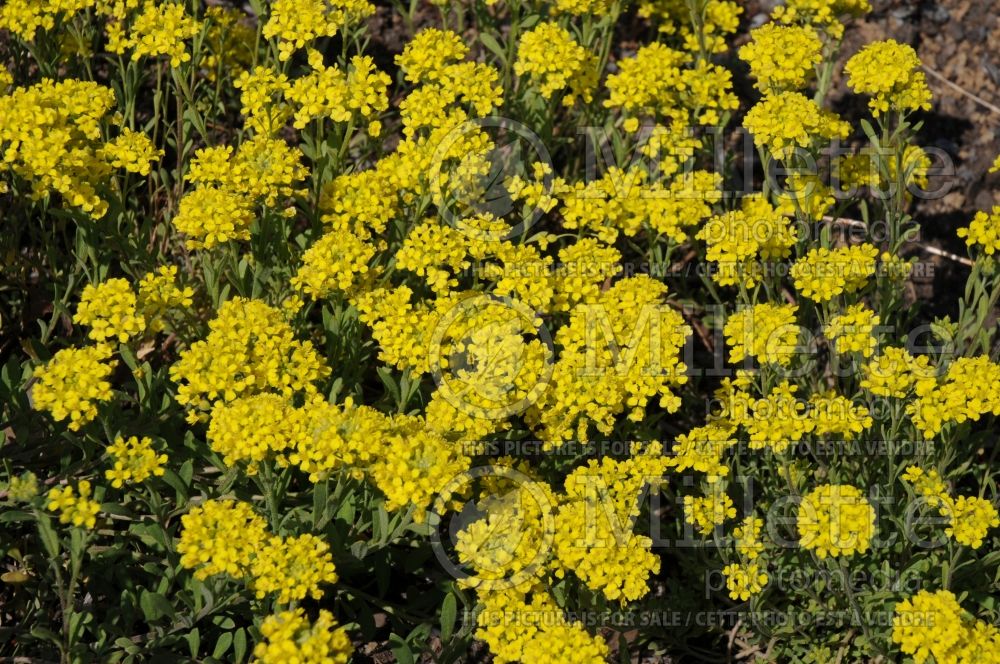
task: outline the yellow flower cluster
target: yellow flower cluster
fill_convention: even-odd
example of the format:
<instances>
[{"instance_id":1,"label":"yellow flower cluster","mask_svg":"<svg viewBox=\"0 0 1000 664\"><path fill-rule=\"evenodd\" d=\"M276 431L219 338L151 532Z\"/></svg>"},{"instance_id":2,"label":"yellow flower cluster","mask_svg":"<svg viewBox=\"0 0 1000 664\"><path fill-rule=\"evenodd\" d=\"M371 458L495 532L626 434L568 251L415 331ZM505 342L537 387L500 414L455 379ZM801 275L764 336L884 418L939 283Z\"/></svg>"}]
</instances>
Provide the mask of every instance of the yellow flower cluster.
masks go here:
<instances>
[{"instance_id":1,"label":"yellow flower cluster","mask_svg":"<svg viewBox=\"0 0 1000 664\"><path fill-rule=\"evenodd\" d=\"M112 89L90 82L71 79L57 82L44 79L29 88L16 88L7 95L0 95L0 169L10 170L31 183L33 195L39 199L50 193L58 193L66 203L95 218L101 218L106 212L108 203L97 194L111 170L101 137L101 120L116 105Z\"/></svg>"},{"instance_id":2,"label":"yellow flower cluster","mask_svg":"<svg viewBox=\"0 0 1000 664\"><path fill-rule=\"evenodd\" d=\"M48 510L59 513L59 522L65 524L71 524L76 527L83 527L87 529L93 529L96 524L96 518L100 510L100 504L91 499L92 488L90 482L86 480L80 480L77 485L76 490L71 486L57 487L50 490L46 496Z\"/></svg>"},{"instance_id":3,"label":"yellow flower cluster","mask_svg":"<svg viewBox=\"0 0 1000 664\"><path fill-rule=\"evenodd\" d=\"M795 395L799 387L783 380L765 396L750 403L750 411L746 419L739 422L749 435L749 448L754 449L770 448L774 454L781 454L816 428L816 422L808 411L807 403Z\"/></svg>"},{"instance_id":4,"label":"yellow flower cluster","mask_svg":"<svg viewBox=\"0 0 1000 664\"><path fill-rule=\"evenodd\" d=\"M699 31L695 28L690 4L685 0L641 0L638 7L638 16L645 18L652 18L657 25L658 31L668 36L676 36L685 50L697 53L702 47L702 41L699 37ZM695 10L699 11L704 45L707 54L725 52L728 48L725 38L736 32L739 26L739 18L743 11L743 6L730 0L700 0Z\"/></svg>"},{"instance_id":5,"label":"yellow flower cluster","mask_svg":"<svg viewBox=\"0 0 1000 664\"><path fill-rule=\"evenodd\" d=\"M85 287L72 321L91 327L88 337L100 343L110 339L125 343L132 337L141 335L146 327L146 322L142 315L137 313L137 298L126 279L114 278L97 285L89 284Z\"/></svg>"},{"instance_id":6,"label":"yellow flower cluster","mask_svg":"<svg viewBox=\"0 0 1000 664\"><path fill-rule=\"evenodd\" d=\"M872 426L873 420L867 408L859 405L854 405L848 398L832 393L819 393L812 396L809 403L810 407L809 414L814 424L813 432L820 436L829 435L839 436L841 440L852 440L858 435Z\"/></svg>"},{"instance_id":7,"label":"yellow flower cluster","mask_svg":"<svg viewBox=\"0 0 1000 664\"><path fill-rule=\"evenodd\" d=\"M375 12L375 6L365 0L275 0L271 6L269 18L263 27L263 35L269 39L278 38L278 56L280 61L286 61L298 50L306 46L319 37L332 37L341 31L363 20Z\"/></svg>"},{"instance_id":8,"label":"yellow flower cluster","mask_svg":"<svg viewBox=\"0 0 1000 664\"><path fill-rule=\"evenodd\" d=\"M957 499L951 496L943 480L935 469L926 470L918 466L909 466L901 477L913 487L915 491L926 499L931 506L937 507L941 516L947 518L949 523L945 533L961 544L976 549L980 548L989 528L1000 526L1000 515L995 507L988 501L977 497L959 496Z\"/></svg>"},{"instance_id":9,"label":"yellow flower cluster","mask_svg":"<svg viewBox=\"0 0 1000 664\"><path fill-rule=\"evenodd\" d=\"M907 405L907 412L916 427L928 438L935 436L948 424L979 420L981 416L987 414L1000 415L1000 365L992 362L988 356L958 358L949 366L945 375L936 380L931 377L916 383L915 390L918 398Z\"/></svg>"},{"instance_id":10,"label":"yellow flower cluster","mask_svg":"<svg viewBox=\"0 0 1000 664\"><path fill-rule=\"evenodd\" d=\"M355 406L350 398L342 405L329 404L320 397L315 397L289 416L289 422L292 429L285 438L289 449L288 460L299 467L315 483L338 471L346 470L356 478L361 478L374 459L384 454L391 434L392 419L367 406ZM273 449L277 449L281 439L275 439Z\"/></svg>"},{"instance_id":11,"label":"yellow flower cluster","mask_svg":"<svg viewBox=\"0 0 1000 664\"><path fill-rule=\"evenodd\" d=\"M900 650L911 657L914 664L923 664L932 658L934 663L967 664L976 664L995 661L995 654L1000 651L1000 630L988 623L968 617L953 593L947 590L930 591L922 590L915 595L896 604L893 619L892 641L900 646Z\"/></svg>"},{"instance_id":12,"label":"yellow flower cluster","mask_svg":"<svg viewBox=\"0 0 1000 664\"><path fill-rule=\"evenodd\" d=\"M721 423L712 423L691 430L686 434L677 437L673 456L666 458L665 466L679 473L689 469L706 474L706 480L710 483L714 483L729 474L729 467L722 461L726 451L736 445L738 441L734 437L734 428Z\"/></svg>"},{"instance_id":13,"label":"yellow flower cluster","mask_svg":"<svg viewBox=\"0 0 1000 664\"><path fill-rule=\"evenodd\" d=\"M863 376L861 387L878 396L904 398L917 382L929 378L933 379L935 373L926 356L913 357L905 348L885 347L880 354L863 366Z\"/></svg>"},{"instance_id":14,"label":"yellow flower cluster","mask_svg":"<svg viewBox=\"0 0 1000 664\"><path fill-rule=\"evenodd\" d=\"M769 581L768 575L760 569L759 563L754 562L739 564L735 563L727 565L722 571L726 579L726 586L732 599L746 601L752 596L760 593Z\"/></svg>"},{"instance_id":15,"label":"yellow flower cluster","mask_svg":"<svg viewBox=\"0 0 1000 664\"><path fill-rule=\"evenodd\" d=\"M261 134L244 141L234 153L230 146L204 148L196 152L186 179L200 185L181 200L180 213L172 223L191 237L187 245L192 248L209 248L233 239L249 239L249 226L253 220L252 206L259 203L267 207L276 207L278 200L298 194L295 184L306 177L307 171L301 163L302 153L296 148L290 147L284 140ZM286 215L294 212L290 207L284 211Z\"/></svg>"},{"instance_id":16,"label":"yellow flower cluster","mask_svg":"<svg viewBox=\"0 0 1000 664\"><path fill-rule=\"evenodd\" d=\"M0 30L7 30L26 42L33 42L39 29L46 31L51 30L55 25L57 19L64 18L64 15L71 15L94 4L94 0L49 0L45 2L39 2L35 0L9 0L0 7Z\"/></svg>"},{"instance_id":17,"label":"yellow flower cluster","mask_svg":"<svg viewBox=\"0 0 1000 664\"><path fill-rule=\"evenodd\" d=\"M873 333L875 328L880 325L880 318L877 314L862 303L857 303L846 308L843 313L833 317L825 329L826 336L834 342L837 353L859 353L866 358L870 358L877 346L877 341Z\"/></svg>"},{"instance_id":18,"label":"yellow flower cluster","mask_svg":"<svg viewBox=\"0 0 1000 664\"><path fill-rule=\"evenodd\" d=\"M606 458L599 461L591 460L568 475L565 481L565 497L555 514L553 539L556 559L563 573L572 572L591 589L602 593L608 600L618 600L623 604L640 598L649 592L648 577L660 570L660 558L652 550L652 539L634 534L631 527L639 514L638 498L647 478L661 476L665 465L659 444L649 444L641 453L622 461Z\"/></svg>"},{"instance_id":19,"label":"yellow flower cluster","mask_svg":"<svg viewBox=\"0 0 1000 664\"><path fill-rule=\"evenodd\" d=\"M287 664L293 662L300 664L347 664L353 651L351 640L345 629L339 627L332 613L326 610L320 610L317 619L311 625L302 608L298 608L280 612L266 617L261 626L262 641L255 646L253 654L256 661L262 664Z\"/></svg>"},{"instance_id":20,"label":"yellow flower cluster","mask_svg":"<svg viewBox=\"0 0 1000 664\"><path fill-rule=\"evenodd\" d=\"M28 502L38 495L39 491L39 487L36 475L32 471L28 471L20 475L11 478L6 488L7 498L8 502Z\"/></svg>"},{"instance_id":21,"label":"yellow flower cluster","mask_svg":"<svg viewBox=\"0 0 1000 664\"><path fill-rule=\"evenodd\" d=\"M946 501L945 506L941 508L942 515L950 518L950 524L945 532L959 543L974 549L980 548L989 529L1000 526L1000 516L994 506L987 500L977 497L960 496L955 500Z\"/></svg>"},{"instance_id":22,"label":"yellow flower cluster","mask_svg":"<svg viewBox=\"0 0 1000 664\"><path fill-rule=\"evenodd\" d=\"M79 348L68 348L60 351L45 365L34 370L34 378L38 381L32 389L33 407L37 410L48 411L57 422L69 418L69 429L75 431L94 419L97 415L97 404L112 399L111 385L109 379L116 362L111 359L111 350L105 343L96 346Z\"/></svg>"},{"instance_id":23,"label":"yellow flower cluster","mask_svg":"<svg viewBox=\"0 0 1000 664\"><path fill-rule=\"evenodd\" d=\"M213 408L207 435L207 440L212 449L222 455L225 463L231 466L244 461L249 463L248 474L256 473L256 465L276 453L280 453L293 444L296 423L292 417L292 406L286 398L277 394L265 393L236 399L230 402L220 401Z\"/></svg>"},{"instance_id":24,"label":"yellow flower cluster","mask_svg":"<svg viewBox=\"0 0 1000 664\"><path fill-rule=\"evenodd\" d=\"M271 536L256 553L250 566L250 573L253 578L251 585L259 600L273 593L277 593L277 604L296 603L308 597L319 600L323 594L320 584L335 583L338 579L329 549L329 544L312 534L306 534L295 537L284 538Z\"/></svg>"},{"instance_id":25,"label":"yellow flower cluster","mask_svg":"<svg viewBox=\"0 0 1000 664\"><path fill-rule=\"evenodd\" d=\"M731 499L718 484L710 495L704 497L684 496L683 503L685 521L694 526L703 535L710 535L716 527L722 525L726 520L736 517L736 510Z\"/></svg>"},{"instance_id":26,"label":"yellow flower cluster","mask_svg":"<svg viewBox=\"0 0 1000 664\"><path fill-rule=\"evenodd\" d=\"M460 446L450 443L439 433L430 429L420 417L399 415L394 418L390 427L383 434L384 452L372 465L370 470L373 480L386 497L386 508L392 511L414 506L413 520L420 523L426 519L427 509L434 499L447 500L449 496L442 496L442 491L451 481L469 468L471 460L463 454Z\"/></svg>"},{"instance_id":27,"label":"yellow flower cluster","mask_svg":"<svg viewBox=\"0 0 1000 664\"><path fill-rule=\"evenodd\" d=\"M108 24L108 48L112 53L122 54L131 49L131 60L136 61L145 56L155 57L166 56L169 60L172 67L178 67L183 63L191 60L191 56L185 46L184 42L195 37L201 30L201 24L186 13L184 3L165 2L146 0L139 14L131 20L127 38L121 20L114 20Z\"/></svg>"},{"instance_id":28,"label":"yellow flower cluster","mask_svg":"<svg viewBox=\"0 0 1000 664\"><path fill-rule=\"evenodd\" d=\"M919 58L912 47L890 39L869 44L848 60L845 70L850 88L859 94L871 95L869 105L875 118L890 111L906 112L921 109L930 111L931 93L926 83Z\"/></svg>"},{"instance_id":29,"label":"yellow flower cluster","mask_svg":"<svg viewBox=\"0 0 1000 664\"><path fill-rule=\"evenodd\" d=\"M238 298L224 302L209 325L210 331L206 339L193 343L170 368L170 376L178 385L177 401L188 407L190 421L202 420L214 401L232 401L241 396L270 392L291 396L298 393L313 394L316 390L314 382L328 375L329 369L310 343L296 340L292 329L280 311L258 300Z\"/></svg>"},{"instance_id":30,"label":"yellow flower cluster","mask_svg":"<svg viewBox=\"0 0 1000 664\"><path fill-rule=\"evenodd\" d=\"M850 125L842 120L833 112L822 109L817 103L798 92L787 91L767 95L749 110L744 120L744 126L750 132L757 147L768 152L775 159L789 159L797 148L810 149L821 139L844 139L850 132Z\"/></svg>"},{"instance_id":31,"label":"yellow flower cluster","mask_svg":"<svg viewBox=\"0 0 1000 664\"><path fill-rule=\"evenodd\" d=\"M764 363L788 366L796 352L800 329L796 321L797 306L762 303L738 311L731 315L726 322L723 331L727 344L730 348L730 362L737 363L742 361L749 355Z\"/></svg>"},{"instance_id":32,"label":"yellow flower cluster","mask_svg":"<svg viewBox=\"0 0 1000 664\"><path fill-rule=\"evenodd\" d=\"M550 546L554 532L554 509L559 503L550 486L543 482L525 479L516 483L513 488L502 495L492 495L482 502L486 512L485 517L475 520L457 534L456 549L460 561L475 573L462 580L463 584L476 589L477 594L485 594L507 587L521 586L534 579L543 577L548 570ZM500 477L504 476L506 466L499 462L495 466ZM521 472L517 467L508 472Z\"/></svg>"},{"instance_id":33,"label":"yellow flower cluster","mask_svg":"<svg viewBox=\"0 0 1000 664\"><path fill-rule=\"evenodd\" d=\"M251 506L247 503L230 499L210 500L193 508L181 518L181 532L176 549L181 555L181 565L188 569L195 569L194 577L203 580L217 574L224 574L236 578L243 578L247 572L253 558L267 538L267 525L263 518L256 514Z\"/></svg>"},{"instance_id":34,"label":"yellow flower cluster","mask_svg":"<svg viewBox=\"0 0 1000 664\"><path fill-rule=\"evenodd\" d=\"M161 266L154 271L143 276L138 285L137 310L146 322L148 328L156 332L165 330L167 317L176 310L190 308L193 302L194 290L189 286L181 287L176 284L178 269L176 265L169 266Z\"/></svg>"},{"instance_id":35,"label":"yellow flower cluster","mask_svg":"<svg viewBox=\"0 0 1000 664\"><path fill-rule=\"evenodd\" d=\"M993 206L992 211L988 213L984 211L977 212L969 226L957 229L958 237L965 238L967 245L971 247L977 244L986 255L991 256L1000 251L1000 206Z\"/></svg>"},{"instance_id":36,"label":"yellow flower cluster","mask_svg":"<svg viewBox=\"0 0 1000 664\"><path fill-rule=\"evenodd\" d=\"M712 279L721 285L742 285L750 289L763 277L763 263L789 257L799 235L787 218L774 209L763 197L754 195L743 198L741 209L727 212L710 218L695 237L707 243L706 259L715 263Z\"/></svg>"},{"instance_id":37,"label":"yellow flower cluster","mask_svg":"<svg viewBox=\"0 0 1000 664\"><path fill-rule=\"evenodd\" d=\"M188 236L187 245L190 249L209 248L234 240L247 240L250 236L250 225L253 220L253 213L247 200L238 194L214 187L201 187L187 194L181 199L179 211L172 221L177 230Z\"/></svg>"},{"instance_id":38,"label":"yellow flower cluster","mask_svg":"<svg viewBox=\"0 0 1000 664\"><path fill-rule=\"evenodd\" d=\"M105 472L105 476L114 488L120 488L127 483L140 483L153 476L164 476L167 459L167 454L158 454L153 447L151 438L145 437L140 438L133 436L127 439L118 436L113 443L106 450L113 460L113 467Z\"/></svg>"},{"instance_id":39,"label":"yellow flower cluster","mask_svg":"<svg viewBox=\"0 0 1000 664\"><path fill-rule=\"evenodd\" d=\"M151 140L146 134L123 127L118 137L105 144L102 149L102 154L112 168L118 168L147 177L150 172L152 163L163 157L164 151L155 147Z\"/></svg>"},{"instance_id":40,"label":"yellow flower cluster","mask_svg":"<svg viewBox=\"0 0 1000 664\"><path fill-rule=\"evenodd\" d=\"M633 116L649 115L654 116L677 105L683 66L689 59L689 55L657 42L639 48L634 57L618 61L618 71L608 76L605 84L610 96L604 103L605 107L622 109L626 114Z\"/></svg>"},{"instance_id":41,"label":"yellow flower cluster","mask_svg":"<svg viewBox=\"0 0 1000 664\"><path fill-rule=\"evenodd\" d=\"M411 82L416 83L438 80L443 73L442 66L462 61L468 54L469 48L458 34L451 31L434 28L425 28L419 32L406 44L402 53L396 57L396 62L405 73L406 79Z\"/></svg>"},{"instance_id":42,"label":"yellow flower cluster","mask_svg":"<svg viewBox=\"0 0 1000 664\"><path fill-rule=\"evenodd\" d=\"M302 265L290 282L294 289L318 299L325 298L336 292L351 294L362 284L371 272L370 262L376 252L376 247L349 231L327 233L304 252Z\"/></svg>"},{"instance_id":43,"label":"yellow flower cluster","mask_svg":"<svg viewBox=\"0 0 1000 664\"><path fill-rule=\"evenodd\" d=\"M590 635L581 625L570 620L549 592L541 585L525 588L510 588L478 595L482 609L476 617L477 627L475 636L487 643L496 664L508 664L516 662L537 662L541 664L600 664L606 661L609 649L603 638Z\"/></svg>"},{"instance_id":44,"label":"yellow flower cluster","mask_svg":"<svg viewBox=\"0 0 1000 664\"><path fill-rule=\"evenodd\" d=\"M776 7L772 13L772 18L786 24L796 24L811 25L816 29L826 32L832 37L839 40L843 36L844 26L840 21L841 17L846 16L860 17L871 11L870 0L787 0L782 4Z\"/></svg>"},{"instance_id":45,"label":"yellow flower cluster","mask_svg":"<svg viewBox=\"0 0 1000 664\"><path fill-rule=\"evenodd\" d=\"M814 248L792 265L790 272L796 288L801 295L817 302L825 302L844 293L851 293L864 288L868 279L875 271L878 249L872 245L863 244L829 250L823 247Z\"/></svg>"},{"instance_id":46,"label":"yellow flower cluster","mask_svg":"<svg viewBox=\"0 0 1000 664\"><path fill-rule=\"evenodd\" d=\"M739 527L734 528L733 533L737 553L747 560L757 560L766 547L761 537L764 527L764 520L758 517L746 516Z\"/></svg>"},{"instance_id":47,"label":"yellow flower cluster","mask_svg":"<svg viewBox=\"0 0 1000 664\"><path fill-rule=\"evenodd\" d=\"M598 76L596 56L576 42L566 29L555 23L542 23L521 35L514 71L520 76L529 75L544 98L551 99L559 93L565 93L562 97L562 104L572 105L578 97L587 102L591 101Z\"/></svg>"},{"instance_id":48,"label":"yellow flower cluster","mask_svg":"<svg viewBox=\"0 0 1000 664\"><path fill-rule=\"evenodd\" d=\"M751 74L756 80L756 87L763 92L770 93L800 89L806 86L822 58L822 42L814 29L806 26L783 26L771 23L751 31L752 41L739 49L739 57L749 65Z\"/></svg>"},{"instance_id":49,"label":"yellow flower cluster","mask_svg":"<svg viewBox=\"0 0 1000 664\"><path fill-rule=\"evenodd\" d=\"M296 106L293 125L298 129L303 128L316 119L327 118L336 123L345 123L357 118L369 122L369 132L376 136L379 132L378 115L388 107L387 89L391 80L388 75L375 68L374 60L369 56L356 56L352 58L346 72L337 67L325 67L320 53L310 50L309 55L311 73L295 80L286 90L286 98Z\"/></svg>"},{"instance_id":50,"label":"yellow flower cluster","mask_svg":"<svg viewBox=\"0 0 1000 664\"><path fill-rule=\"evenodd\" d=\"M800 545L815 552L820 558L846 556L867 551L875 529L875 510L856 487L849 485L822 485L805 495L798 507L797 524L800 536Z\"/></svg>"},{"instance_id":51,"label":"yellow flower cluster","mask_svg":"<svg viewBox=\"0 0 1000 664\"><path fill-rule=\"evenodd\" d=\"M570 439L589 440L590 425L606 435L611 433L618 415L627 412L629 420L638 421L644 418L649 401L659 394L658 406L673 413L681 403L673 388L687 383L686 368L680 357L680 351L691 331L681 314L666 304L667 289L663 283L644 275L621 280L602 293L596 303L576 306L570 313L568 323L557 331L556 344L562 349L552 369L549 384L526 413L527 420L546 444Z\"/></svg>"}]
</instances>

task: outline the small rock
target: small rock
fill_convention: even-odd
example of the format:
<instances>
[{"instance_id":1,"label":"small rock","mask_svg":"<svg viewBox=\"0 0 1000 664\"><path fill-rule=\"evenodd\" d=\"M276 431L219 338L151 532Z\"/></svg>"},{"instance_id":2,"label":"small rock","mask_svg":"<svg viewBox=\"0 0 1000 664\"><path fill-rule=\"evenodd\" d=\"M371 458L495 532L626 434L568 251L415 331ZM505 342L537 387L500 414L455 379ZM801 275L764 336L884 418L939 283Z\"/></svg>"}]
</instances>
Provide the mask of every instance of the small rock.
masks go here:
<instances>
[{"instance_id":1,"label":"small rock","mask_svg":"<svg viewBox=\"0 0 1000 664\"><path fill-rule=\"evenodd\" d=\"M950 18L950 12L947 8L940 4L938 4L932 9L924 13L924 17L933 22L943 24L947 22Z\"/></svg>"}]
</instances>

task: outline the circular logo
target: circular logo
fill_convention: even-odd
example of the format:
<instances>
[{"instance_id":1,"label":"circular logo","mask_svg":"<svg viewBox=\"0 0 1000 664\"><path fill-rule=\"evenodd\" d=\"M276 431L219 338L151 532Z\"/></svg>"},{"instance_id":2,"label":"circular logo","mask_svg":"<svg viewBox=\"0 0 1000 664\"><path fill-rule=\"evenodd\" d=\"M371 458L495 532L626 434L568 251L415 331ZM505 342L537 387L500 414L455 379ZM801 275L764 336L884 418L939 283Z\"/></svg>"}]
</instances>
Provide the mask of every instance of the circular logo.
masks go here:
<instances>
[{"instance_id":1,"label":"circular logo","mask_svg":"<svg viewBox=\"0 0 1000 664\"><path fill-rule=\"evenodd\" d=\"M429 511L428 523L431 527L431 546L442 567L454 578L475 586L487 584L491 590L500 590L518 585L538 575L551 555L555 531L554 506L542 483L509 466L490 465L476 467L457 475L442 488ZM458 495L475 496L456 509L455 502ZM462 556L470 563L461 563Z\"/></svg>"},{"instance_id":2,"label":"circular logo","mask_svg":"<svg viewBox=\"0 0 1000 664\"><path fill-rule=\"evenodd\" d=\"M553 346L551 336L537 314L522 302L484 294L476 294L462 299L441 316L432 332L429 345L429 364L440 394L460 412L479 419L502 420L522 412L538 400L548 387L553 371Z\"/></svg>"},{"instance_id":3,"label":"circular logo","mask_svg":"<svg viewBox=\"0 0 1000 664\"><path fill-rule=\"evenodd\" d=\"M441 217L461 232L496 241L522 236L540 217L543 211L529 204L516 222L502 232L472 228L461 221L473 215L491 215L498 219L512 215L520 203L510 195L506 183L509 178L518 177L535 183L535 165L540 164L545 168L540 181L544 192L551 192L553 182L551 157L543 142L530 128L514 120L500 117L468 119L450 130L435 147L429 171L430 188L435 195Z\"/></svg>"}]
</instances>

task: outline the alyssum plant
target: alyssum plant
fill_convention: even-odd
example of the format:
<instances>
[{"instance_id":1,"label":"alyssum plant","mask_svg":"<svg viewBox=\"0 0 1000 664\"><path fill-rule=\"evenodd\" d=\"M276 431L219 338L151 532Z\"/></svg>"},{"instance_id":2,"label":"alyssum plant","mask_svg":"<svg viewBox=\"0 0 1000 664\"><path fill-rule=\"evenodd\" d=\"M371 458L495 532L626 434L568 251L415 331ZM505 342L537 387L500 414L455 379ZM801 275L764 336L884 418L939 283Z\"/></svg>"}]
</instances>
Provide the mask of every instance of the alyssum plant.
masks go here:
<instances>
[{"instance_id":1,"label":"alyssum plant","mask_svg":"<svg viewBox=\"0 0 1000 664\"><path fill-rule=\"evenodd\" d=\"M891 40L866 44L838 68L846 21L870 11L868 0L788 0L751 31L738 3L725 0L498 0L374 5L365 0L252 0L246 8L194 0L9 0L0 7L0 361L0 561L0 654L25 661L347 662L352 655L420 661L572 662L689 660L986 662L999 660L995 418L1000 414L1000 366L992 358L1000 284L1000 208L981 212L960 231L973 261L953 318L928 319L903 294L920 228L911 203L927 187L933 160L915 141L932 98L914 49ZM745 129L756 151L758 190L733 193L740 165L715 146ZM840 117L830 103L838 80L869 103L863 117ZM581 136L599 147L597 164L580 147Z\"/></svg>"}]
</instances>

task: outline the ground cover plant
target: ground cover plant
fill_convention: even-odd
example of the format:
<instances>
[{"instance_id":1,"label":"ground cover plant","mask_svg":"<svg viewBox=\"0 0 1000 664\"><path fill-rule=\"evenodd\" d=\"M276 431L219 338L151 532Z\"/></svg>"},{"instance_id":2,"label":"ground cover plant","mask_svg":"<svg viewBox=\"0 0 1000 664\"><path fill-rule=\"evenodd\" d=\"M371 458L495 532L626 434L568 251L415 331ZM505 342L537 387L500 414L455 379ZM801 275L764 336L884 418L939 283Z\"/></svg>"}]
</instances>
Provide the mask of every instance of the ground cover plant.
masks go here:
<instances>
[{"instance_id":1,"label":"ground cover plant","mask_svg":"<svg viewBox=\"0 0 1000 664\"><path fill-rule=\"evenodd\" d=\"M934 312L906 295L923 234L914 202L940 195L949 155L918 140L933 98L917 52L892 38L848 45L844 27L872 10L868 0L789 0L754 18L731 0L474 0L370 4L369 0L250 0L249 4L160 0L3 0L0 17L0 659L18 662L697 662L1000 662L997 464L1000 393L996 313L1000 290L1000 205L977 212L956 231L969 257L938 251L965 271ZM837 82L847 85L848 101L832 99Z\"/></svg>"}]
</instances>

